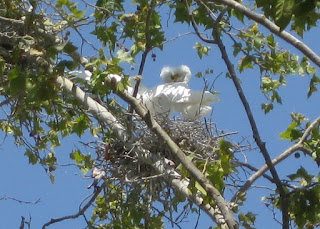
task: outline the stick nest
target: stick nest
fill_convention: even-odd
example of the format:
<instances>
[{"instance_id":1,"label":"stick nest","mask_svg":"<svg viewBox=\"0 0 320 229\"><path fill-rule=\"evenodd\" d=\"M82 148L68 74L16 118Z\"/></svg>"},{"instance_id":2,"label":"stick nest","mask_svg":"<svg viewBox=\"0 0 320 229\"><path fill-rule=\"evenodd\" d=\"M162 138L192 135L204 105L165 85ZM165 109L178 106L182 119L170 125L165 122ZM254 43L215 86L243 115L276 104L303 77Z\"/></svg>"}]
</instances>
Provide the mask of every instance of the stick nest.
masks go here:
<instances>
[{"instance_id":1,"label":"stick nest","mask_svg":"<svg viewBox=\"0 0 320 229\"><path fill-rule=\"evenodd\" d=\"M177 145L181 148L184 153L191 158L193 162L204 161L211 162L219 158L219 141L224 134L216 128L215 123L196 121L189 121L178 119L168 120L162 122L161 125L163 128ZM105 171L115 178L122 180L125 178L128 181L136 181L140 179L144 179L155 176L156 174L152 167L138 159L138 155L130 149L125 149L122 142L115 139L112 143L106 145L98 148L105 150L100 150L99 154ZM137 146L153 154L156 154L169 160L170 164L175 167L180 165L175 157L169 150L166 144L143 123L138 123L133 131L135 142L133 143L133 147Z\"/></svg>"}]
</instances>

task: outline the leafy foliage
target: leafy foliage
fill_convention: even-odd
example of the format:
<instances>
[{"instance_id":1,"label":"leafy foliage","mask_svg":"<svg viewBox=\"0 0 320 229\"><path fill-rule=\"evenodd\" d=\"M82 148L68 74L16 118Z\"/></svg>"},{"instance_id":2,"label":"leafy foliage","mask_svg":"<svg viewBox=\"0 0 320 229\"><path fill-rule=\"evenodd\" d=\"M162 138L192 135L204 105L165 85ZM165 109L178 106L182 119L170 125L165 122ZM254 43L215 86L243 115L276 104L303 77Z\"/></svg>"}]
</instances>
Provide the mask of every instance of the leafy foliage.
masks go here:
<instances>
[{"instance_id":1,"label":"leafy foliage","mask_svg":"<svg viewBox=\"0 0 320 229\"><path fill-rule=\"evenodd\" d=\"M266 16L272 18L280 28L283 31L291 22L291 29L295 30L301 37L306 30L310 30L312 27L316 26L316 22L319 18L319 1L315 0L288 0L290 1L282 0L275 0L269 1L261 0L257 0L257 6L262 8Z\"/></svg>"},{"instance_id":2,"label":"leafy foliage","mask_svg":"<svg viewBox=\"0 0 320 229\"><path fill-rule=\"evenodd\" d=\"M0 1L0 75L1 116L0 130L6 134L12 135L17 146L23 147L30 164L43 166L53 183L55 171L59 168L61 157L57 151L71 138L79 140L69 153L70 160L85 174L94 168L99 168L107 172L98 185L94 185L94 194L102 184L103 190L92 203L92 213L87 221L89 228L164 228L164 217L174 226L182 222L189 212L200 213L195 203L212 217L220 217L216 202L198 178L190 175L190 168L186 168L157 136L135 115L132 119L132 112L123 101L119 102L117 93L124 92L129 84L127 66L134 66L140 61L140 74L150 52L156 62L155 50L161 52L167 43L180 38L180 34L170 40L167 30L183 24L194 28L202 39L195 42L194 48L202 61L215 55L219 36L224 44L229 45L234 57L229 65L225 60L231 57L222 56L228 70L226 75L240 81L236 74L244 75L255 70L260 81L259 89L266 99L260 102L264 112L268 113L283 103L282 88L287 87L287 76L307 76L311 79L307 89L307 98L317 92L320 81L315 67L311 65L307 57L300 56L284 48L274 34L267 33L255 22L245 18L243 12L207 1L184 1L134 0L130 4L122 0L97 0L95 4L70 0L58 0L54 2L40 0L24 1ZM251 175L256 170L238 154L244 155L246 150L256 150L251 144L243 146L243 142L250 141L245 138L237 142L223 132L211 127L208 123L170 121L161 123L164 129L198 169L224 199L241 188L247 179L249 169ZM301 166L295 173L287 175L288 181L281 181L287 196L289 217L298 228L315 228L320 222L320 199L319 175ZM65 71L87 68L94 74L90 82L69 78L99 104L112 113L117 121L126 128L135 143L134 147L142 147L141 153L149 152L165 161L165 167L170 173L158 174L158 161L145 162L136 151L128 148L129 141L124 143L117 139L117 133L97 116L93 116L89 107L61 89L55 82L59 76L67 77ZM317 24L320 4L319 0L258 0L247 3L253 10L258 7L283 30L289 27L301 36ZM297 144L312 123L302 114L292 112L290 125L279 137ZM233 210L243 228L254 228L257 216L254 212L243 213L240 207L247 200L242 192L227 208ZM318 122L302 144L305 154L320 164L320 132ZM267 199L272 206L282 210L282 198L274 191ZM111 74L125 75L122 81L111 86L106 79ZM205 75L216 73L213 66L206 67ZM182 183L182 187L174 187L171 183L173 179ZM80 36L81 44L73 40L76 33ZM235 72L230 71L235 63L237 68ZM83 62L81 55L89 60ZM220 224L226 224L222 221L215 220ZM257 142L256 134L253 140Z\"/></svg>"}]
</instances>

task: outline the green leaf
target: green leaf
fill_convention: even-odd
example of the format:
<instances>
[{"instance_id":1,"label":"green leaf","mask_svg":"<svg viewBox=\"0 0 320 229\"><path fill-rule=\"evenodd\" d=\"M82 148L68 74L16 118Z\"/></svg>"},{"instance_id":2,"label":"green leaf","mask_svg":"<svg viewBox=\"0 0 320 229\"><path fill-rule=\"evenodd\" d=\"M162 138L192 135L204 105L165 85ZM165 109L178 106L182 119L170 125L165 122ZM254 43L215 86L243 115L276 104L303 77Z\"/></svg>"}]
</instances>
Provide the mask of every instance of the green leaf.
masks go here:
<instances>
[{"instance_id":1,"label":"green leaf","mask_svg":"<svg viewBox=\"0 0 320 229\"><path fill-rule=\"evenodd\" d=\"M248 68L252 68L251 69L253 68L253 63L252 65L254 58L250 56L245 56L245 57L241 59L238 67L240 72L244 72L242 71Z\"/></svg>"},{"instance_id":2,"label":"green leaf","mask_svg":"<svg viewBox=\"0 0 320 229\"><path fill-rule=\"evenodd\" d=\"M190 18L188 12L184 3L185 2L179 1L175 1L176 5L172 8L175 8L175 13L174 11L175 18L175 22L183 22L181 23L185 22L190 23Z\"/></svg>"},{"instance_id":3,"label":"green leaf","mask_svg":"<svg viewBox=\"0 0 320 229\"><path fill-rule=\"evenodd\" d=\"M54 184L55 182L55 177L51 172L50 175L49 175L51 183Z\"/></svg>"},{"instance_id":4,"label":"green leaf","mask_svg":"<svg viewBox=\"0 0 320 229\"><path fill-rule=\"evenodd\" d=\"M81 164L84 159L84 158L80 151L78 150L74 151L74 152L70 154L70 158L74 160L76 160L74 161L78 164Z\"/></svg>"},{"instance_id":5,"label":"green leaf","mask_svg":"<svg viewBox=\"0 0 320 229\"><path fill-rule=\"evenodd\" d=\"M240 43L235 43L233 46L233 47L234 48L233 55L236 56L242 51L242 44Z\"/></svg>"},{"instance_id":6,"label":"green leaf","mask_svg":"<svg viewBox=\"0 0 320 229\"><path fill-rule=\"evenodd\" d=\"M240 213L238 217L241 224L244 228L249 229L255 229L255 227L253 227L253 226L255 222L256 218L257 215L251 212L246 213L248 214Z\"/></svg>"},{"instance_id":7,"label":"green leaf","mask_svg":"<svg viewBox=\"0 0 320 229\"><path fill-rule=\"evenodd\" d=\"M242 13L238 10L231 9L231 15L235 16L237 19L243 23L244 23L244 14Z\"/></svg>"},{"instance_id":8,"label":"green leaf","mask_svg":"<svg viewBox=\"0 0 320 229\"><path fill-rule=\"evenodd\" d=\"M14 66L16 67L14 68L8 72L8 79L11 80L18 78L20 74L20 68L18 66Z\"/></svg>"},{"instance_id":9,"label":"green leaf","mask_svg":"<svg viewBox=\"0 0 320 229\"><path fill-rule=\"evenodd\" d=\"M288 178L289 178L293 181L299 178L305 179L304 180L308 183L304 184L307 185L311 183L313 179L314 176L313 175L309 175L307 171L308 170L306 170L302 167L300 167L297 171L297 173L289 175L288 174Z\"/></svg>"},{"instance_id":10,"label":"green leaf","mask_svg":"<svg viewBox=\"0 0 320 229\"><path fill-rule=\"evenodd\" d=\"M263 109L265 114L269 113L272 109L273 111L274 105L272 103L270 104L261 104L261 108Z\"/></svg>"},{"instance_id":11,"label":"green leaf","mask_svg":"<svg viewBox=\"0 0 320 229\"><path fill-rule=\"evenodd\" d=\"M195 182L195 186L197 190L201 192L203 195L203 196L207 196L207 193L203 187L197 182Z\"/></svg>"},{"instance_id":12,"label":"green leaf","mask_svg":"<svg viewBox=\"0 0 320 229\"><path fill-rule=\"evenodd\" d=\"M315 75L313 75L312 80L311 78L309 86L308 95L307 93L308 99L314 92L318 91L317 86L320 82L320 78Z\"/></svg>"},{"instance_id":13,"label":"green leaf","mask_svg":"<svg viewBox=\"0 0 320 229\"><path fill-rule=\"evenodd\" d=\"M211 48L210 46L203 46L201 43L197 42L196 41L196 45L193 48L197 50L197 54L201 60L204 55L208 55L209 52Z\"/></svg>"},{"instance_id":14,"label":"green leaf","mask_svg":"<svg viewBox=\"0 0 320 229\"><path fill-rule=\"evenodd\" d=\"M284 30L290 22L293 14L292 13L295 2L294 0L277 0L275 18L276 23L280 28L280 30Z\"/></svg>"},{"instance_id":15,"label":"green leaf","mask_svg":"<svg viewBox=\"0 0 320 229\"><path fill-rule=\"evenodd\" d=\"M117 51L117 57L120 61L121 62L127 62L133 64L134 62L134 58L129 54L131 53L125 50L121 49Z\"/></svg>"},{"instance_id":16,"label":"green leaf","mask_svg":"<svg viewBox=\"0 0 320 229\"><path fill-rule=\"evenodd\" d=\"M84 114L82 114L82 115L76 118L74 122L74 124L72 128L72 133L76 133L79 137L83 135L85 131L89 128L89 121L86 115Z\"/></svg>"},{"instance_id":17,"label":"green leaf","mask_svg":"<svg viewBox=\"0 0 320 229\"><path fill-rule=\"evenodd\" d=\"M293 141L299 139L302 135L302 134L301 130L298 130L295 128L299 126L299 123L295 122L292 122L287 129L283 132L278 135L282 138L282 139L287 140Z\"/></svg>"},{"instance_id":18,"label":"green leaf","mask_svg":"<svg viewBox=\"0 0 320 229\"><path fill-rule=\"evenodd\" d=\"M23 75L16 75L20 73L18 72L14 72L16 73L11 75L11 79L9 83L9 86L10 94L14 96L14 95L21 94L25 92L26 84L26 77Z\"/></svg>"},{"instance_id":19,"label":"green leaf","mask_svg":"<svg viewBox=\"0 0 320 229\"><path fill-rule=\"evenodd\" d=\"M34 153L29 149L27 149L24 155L28 157L29 159L29 163L33 165L35 165L38 161L38 155Z\"/></svg>"}]
</instances>

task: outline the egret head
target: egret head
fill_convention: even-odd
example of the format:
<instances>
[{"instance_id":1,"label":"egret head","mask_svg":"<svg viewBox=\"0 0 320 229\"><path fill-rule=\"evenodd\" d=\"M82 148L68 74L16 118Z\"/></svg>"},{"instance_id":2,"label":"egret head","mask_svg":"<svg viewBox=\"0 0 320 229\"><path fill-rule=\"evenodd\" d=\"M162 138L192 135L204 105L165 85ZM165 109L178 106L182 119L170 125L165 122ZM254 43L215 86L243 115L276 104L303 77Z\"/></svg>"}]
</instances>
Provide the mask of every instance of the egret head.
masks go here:
<instances>
[{"instance_id":1,"label":"egret head","mask_svg":"<svg viewBox=\"0 0 320 229\"><path fill-rule=\"evenodd\" d=\"M164 83L170 83L179 82L188 83L191 77L191 72L188 66L184 65L180 65L182 66L173 67L167 66L162 68L162 70L160 74L160 77L163 79Z\"/></svg>"}]
</instances>

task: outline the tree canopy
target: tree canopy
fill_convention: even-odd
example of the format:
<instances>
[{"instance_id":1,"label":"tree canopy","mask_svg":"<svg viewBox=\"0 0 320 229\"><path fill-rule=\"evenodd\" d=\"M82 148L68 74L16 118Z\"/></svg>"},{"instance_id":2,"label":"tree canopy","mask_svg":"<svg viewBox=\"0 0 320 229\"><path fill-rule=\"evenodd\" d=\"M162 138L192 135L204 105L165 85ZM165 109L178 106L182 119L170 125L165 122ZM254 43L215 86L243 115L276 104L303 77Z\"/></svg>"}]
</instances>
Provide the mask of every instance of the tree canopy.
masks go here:
<instances>
[{"instance_id":1,"label":"tree canopy","mask_svg":"<svg viewBox=\"0 0 320 229\"><path fill-rule=\"evenodd\" d=\"M30 164L41 167L54 184L57 172L72 170L74 165L82 173L82 177L94 182L91 188L76 191L90 195L75 207L75 211L62 215L41 215L43 228L49 228L64 221L81 219L84 228L185 228L182 223L195 215L207 215L206 221L214 228L262 228L255 220L261 217L263 221L275 221L280 228L316 228L320 223L320 191L318 167L320 163L320 116L317 110L300 110L298 104L308 103L317 107L320 59L315 50L303 40L318 27L320 0L250 0L246 1L222 0L182 0L176 1L148 0L134 0L130 2L121 0L55 0L0 0L0 96L1 114L0 127L4 141L8 141L22 149ZM187 59L190 66L197 81L191 81L190 86L205 88L222 97L210 117L199 120L185 120L179 116L161 120L153 117L136 95L140 83L158 81L162 65L171 65ZM78 69L90 71L93 75L90 81L71 77L67 72ZM269 215L258 214L250 203L254 195L262 198L259 203ZM20 228L31 228L36 215L22 216ZM128 77L135 77L137 82L133 96L127 93ZM219 122L234 123L233 119L245 127L240 130ZM299 90L291 84L292 76L299 78ZM123 80L115 82L109 74L123 75ZM195 55L184 55L187 48L193 48ZM287 126L278 132L279 122L285 122ZM1 201L18 199L0 195ZM297 109L290 107L289 103L297 104ZM256 182L265 189L257 189ZM294 164L294 170L285 170ZM30 202L18 200L26 205Z\"/></svg>"}]
</instances>

